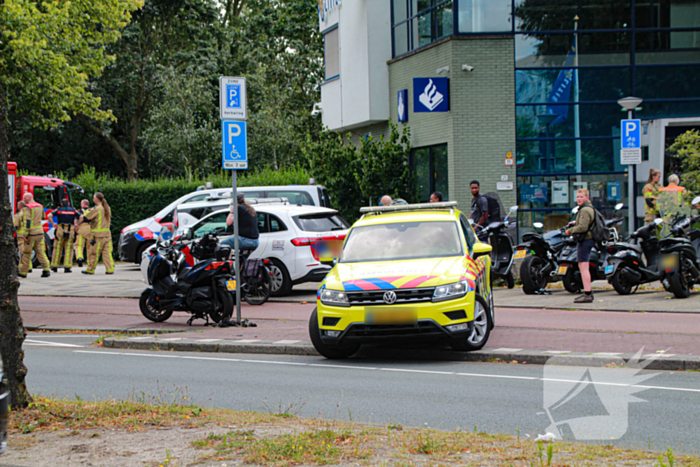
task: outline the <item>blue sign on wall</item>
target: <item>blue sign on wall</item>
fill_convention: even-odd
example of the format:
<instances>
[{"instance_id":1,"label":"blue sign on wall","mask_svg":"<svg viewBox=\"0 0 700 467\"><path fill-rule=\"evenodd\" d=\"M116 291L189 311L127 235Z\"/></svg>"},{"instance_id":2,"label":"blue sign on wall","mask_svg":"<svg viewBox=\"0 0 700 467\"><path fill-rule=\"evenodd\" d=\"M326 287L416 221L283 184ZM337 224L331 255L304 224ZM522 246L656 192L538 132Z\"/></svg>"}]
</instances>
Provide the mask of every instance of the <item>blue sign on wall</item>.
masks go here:
<instances>
[{"instance_id":1,"label":"blue sign on wall","mask_svg":"<svg viewBox=\"0 0 700 467\"><path fill-rule=\"evenodd\" d=\"M449 111L449 82L448 78L413 78L413 85L414 105L413 107L415 113L445 112Z\"/></svg>"},{"instance_id":2,"label":"blue sign on wall","mask_svg":"<svg viewBox=\"0 0 700 467\"><path fill-rule=\"evenodd\" d=\"M398 119L399 122L408 122L408 91L409 90L406 89L398 91L397 109Z\"/></svg>"},{"instance_id":3,"label":"blue sign on wall","mask_svg":"<svg viewBox=\"0 0 700 467\"><path fill-rule=\"evenodd\" d=\"M534 184L524 184L520 185L521 198L521 202L548 202L548 185L547 181L542 183Z\"/></svg>"},{"instance_id":4,"label":"blue sign on wall","mask_svg":"<svg viewBox=\"0 0 700 467\"><path fill-rule=\"evenodd\" d=\"M227 108L237 109L241 109L240 92L240 84L226 84L226 98Z\"/></svg>"},{"instance_id":5,"label":"blue sign on wall","mask_svg":"<svg viewBox=\"0 0 700 467\"><path fill-rule=\"evenodd\" d=\"M248 169L247 146L247 140L246 121L222 120L222 164L224 169Z\"/></svg>"},{"instance_id":6,"label":"blue sign on wall","mask_svg":"<svg viewBox=\"0 0 700 467\"><path fill-rule=\"evenodd\" d=\"M621 199L622 186L622 182L618 181L611 181L607 183L607 201L620 201Z\"/></svg>"}]
</instances>

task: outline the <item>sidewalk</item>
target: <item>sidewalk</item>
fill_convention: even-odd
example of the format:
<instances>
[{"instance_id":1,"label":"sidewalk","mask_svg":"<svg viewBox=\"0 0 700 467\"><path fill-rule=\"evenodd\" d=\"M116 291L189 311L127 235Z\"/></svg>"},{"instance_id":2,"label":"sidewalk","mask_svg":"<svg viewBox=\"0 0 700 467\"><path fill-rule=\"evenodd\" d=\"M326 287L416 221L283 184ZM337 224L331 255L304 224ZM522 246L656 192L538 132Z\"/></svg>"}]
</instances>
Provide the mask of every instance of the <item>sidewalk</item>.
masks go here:
<instances>
[{"instance_id":1,"label":"sidewalk","mask_svg":"<svg viewBox=\"0 0 700 467\"><path fill-rule=\"evenodd\" d=\"M567 355L581 364L604 364L620 356L635 354L643 348L646 355L660 356L657 369L700 369L700 315L684 313L642 313L514 308L496 307L496 326L484 351L468 354L451 352L441 349L429 352L432 358L487 361L492 359L525 361L532 364L542 363L553 355ZM165 323L152 323L141 316L136 299L20 296L19 300L25 325L29 329L73 330L77 329L116 332L158 332L157 336L118 337L105 339L105 347L124 348L249 353L316 354L308 338L308 319L315 303L270 303L257 307L243 305L241 315L259 326L248 328L233 327L223 328L204 326L201 320L187 327L188 314L177 312ZM400 356L413 355L409 350L401 349ZM415 354L426 356L425 349Z\"/></svg>"}]
</instances>

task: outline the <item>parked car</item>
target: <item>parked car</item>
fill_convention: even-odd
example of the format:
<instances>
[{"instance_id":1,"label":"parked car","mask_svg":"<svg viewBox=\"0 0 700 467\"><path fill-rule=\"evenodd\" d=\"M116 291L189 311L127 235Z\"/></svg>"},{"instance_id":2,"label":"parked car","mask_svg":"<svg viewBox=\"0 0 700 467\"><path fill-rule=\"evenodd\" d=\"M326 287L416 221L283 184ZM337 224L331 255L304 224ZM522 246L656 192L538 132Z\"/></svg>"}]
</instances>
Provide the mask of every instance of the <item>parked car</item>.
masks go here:
<instances>
[{"instance_id":1,"label":"parked car","mask_svg":"<svg viewBox=\"0 0 700 467\"><path fill-rule=\"evenodd\" d=\"M260 233L260 246L252 253L251 258L269 258L272 277L271 291L274 296L288 295L294 285L309 282L321 282L331 268L321 263L316 248L317 241L342 241L345 237L349 224L336 210L322 207L289 204L266 204L254 205L258 218L258 226ZM190 227L192 239L196 241L208 233L214 232L222 239L230 237L231 233L225 223L230 209L226 208L211 213ZM150 250L144 253L142 260L142 271L147 271L147 266L150 261ZM194 259L188 256L188 262L194 265ZM182 237L176 240L183 241Z\"/></svg>"},{"instance_id":2,"label":"parked car","mask_svg":"<svg viewBox=\"0 0 700 467\"><path fill-rule=\"evenodd\" d=\"M447 341L455 350L468 351L481 349L487 342L494 323L491 277L491 246L479 241L465 214L455 209L456 202L362 208L366 214L352 226L347 235L340 260L327 275L318 292L317 306L310 317L309 330L311 341L320 354L331 359L348 358L364 344L380 342L413 342L439 340Z\"/></svg>"},{"instance_id":3,"label":"parked car","mask_svg":"<svg viewBox=\"0 0 700 467\"><path fill-rule=\"evenodd\" d=\"M193 192L179 198L168 205L153 216L128 226L122 229L117 247L119 259L123 261L139 263L144 252L156 242L163 225L173 230L174 217L176 206L184 204L226 198L231 198L232 188L221 188ZM287 197L292 204L330 207L330 199L327 189L320 185L289 185L287 186L250 187L239 187L238 191L250 198Z\"/></svg>"}]
</instances>

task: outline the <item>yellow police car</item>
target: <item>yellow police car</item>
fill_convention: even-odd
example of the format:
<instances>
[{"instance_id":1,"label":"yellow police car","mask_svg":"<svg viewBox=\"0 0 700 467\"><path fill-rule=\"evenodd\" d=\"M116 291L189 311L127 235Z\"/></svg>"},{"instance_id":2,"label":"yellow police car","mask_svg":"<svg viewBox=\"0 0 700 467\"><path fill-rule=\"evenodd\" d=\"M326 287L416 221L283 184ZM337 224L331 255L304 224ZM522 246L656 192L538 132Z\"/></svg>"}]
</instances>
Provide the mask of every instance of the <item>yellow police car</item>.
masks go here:
<instances>
[{"instance_id":1,"label":"yellow police car","mask_svg":"<svg viewBox=\"0 0 700 467\"><path fill-rule=\"evenodd\" d=\"M310 318L309 331L313 345L320 354L331 359L347 358L356 352L363 343L402 341L447 340L455 350L479 350L486 344L494 321L490 271L492 247L478 240L465 214L456 209L457 202L370 207L362 208L363 216L349 230L337 262L321 284L317 294L317 306Z\"/></svg>"}]
</instances>

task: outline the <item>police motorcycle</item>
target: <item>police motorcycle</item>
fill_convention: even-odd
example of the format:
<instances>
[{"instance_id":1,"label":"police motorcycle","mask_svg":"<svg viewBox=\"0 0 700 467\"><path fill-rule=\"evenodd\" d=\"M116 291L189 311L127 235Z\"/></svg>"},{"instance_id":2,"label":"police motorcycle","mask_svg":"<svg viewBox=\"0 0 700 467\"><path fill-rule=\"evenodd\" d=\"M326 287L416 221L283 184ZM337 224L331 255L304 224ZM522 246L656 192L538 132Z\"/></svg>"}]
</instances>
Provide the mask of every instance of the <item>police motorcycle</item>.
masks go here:
<instances>
[{"instance_id":1,"label":"police motorcycle","mask_svg":"<svg viewBox=\"0 0 700 467\"><path fill-rule=\"evenodd\" d=\"M657 227L663 223L663 219L656 218L653 222L646 225L631 234L627 242L619 242L607 247L608 251L613 254L606 259L608 263L605 269L606 277L618 294L627 295L635 291L639 285L656 281L661 279L661 273L658 268L659 250L659 239L655 236Z\"/></svg>"},{"instance_id":2,"label":"police motorcycle","mask_svg":"<svg viewBox=\"0 0 700 467\"><path fill-rule=\"evenodd\" d=\"M671 228L671 237L662 238L659 243L659 268L661 275L661 281L665 289L673 294L677 298L688 298L692 287L700 282L700 230L693 229L692 225L700 220L700 215L680 216L673 221ZM692 205L700 204L700 196L692 200Z\"/></svg>"},{"instance_id":3,"label":"police motorcycle","mask_svg":"<svg viewBox=\"0 0 700 467\"><path fill-rule=\"evenodd\" d=\"M575 294L580 293L583 289L583 284L578 264L577 244L571 235L566 239L566 245L561 251L559 257L559 268L557 272L562 278L564 288L569 292ZM624 222L624 217L616 217L614 218L605 220L605 226L611 230L611 239L603 244L595 244L592 249L589 262L590 268L591 281L606 279L605 269L607 265L607 259L611 253L608 249L608 246L616 244L619 240L619 236L616 228ZM618 203L614 209L615 214L624 207L624 203ZM575 206L570 213L577 214L580 206Z\"/></svg>"},{"instance_id":4,"label":"police motorcycle","mask_svg":"<svg viewBox=\"0 0 700 467\"><path fill-rule=\"evenodd\" d=\"M511 207L506 218L502 221L491 223L477 233L484 238L488 237L489 241L493 248L491 254L492 265L491 266L491 272L495 278L500 278L504 280L508 288L511 289L515 286L515 281L511 270L514 259L514 243L511 237L505 230L513 222L509 218L518 212L518 205Z\"/></svg>"},{"instance_id":5,"label":"police motorcycle","mask_svg":"<svg viewBox=\"0 0 700 467\"><path fill-rule=\"evenodd\" d=\"M140 311L148 319L154 322L164 322L176 311L183 311L193 314L186 324L191 325L195 319L205 319L208 323L210 317L216 324L231 317L234 309L234 300L231 291L235 289L235 281L232 273L234 269L233 262L229 260L231 249L226 246L217 246L214 257L200 262L191 268L187 267L185 255L172 241L172 235L165 227L160 235L155 252L148 267L148 281L150 285L142 292L139 302Z\"/></svg>"},{"instance_id":6,"label":"police motorcycle","mask_svg":"<svg viewBox=\"0 0 700 467\"><path fill-rule=\"evenodd\" d=\"M561 228L543 233L531 232L523 235L523 243L517 246L514 259L523 259L520 268L520 276L525 294L546 294L545 289L549 283L558 282L562 278L557 274L559 269L558 254L565 248L567 237L565 233L566 228ZM542 223L536 221L532 226L539 230L545 227Z\"/></svg>"}]
</instances>

